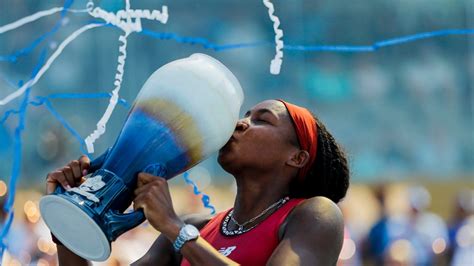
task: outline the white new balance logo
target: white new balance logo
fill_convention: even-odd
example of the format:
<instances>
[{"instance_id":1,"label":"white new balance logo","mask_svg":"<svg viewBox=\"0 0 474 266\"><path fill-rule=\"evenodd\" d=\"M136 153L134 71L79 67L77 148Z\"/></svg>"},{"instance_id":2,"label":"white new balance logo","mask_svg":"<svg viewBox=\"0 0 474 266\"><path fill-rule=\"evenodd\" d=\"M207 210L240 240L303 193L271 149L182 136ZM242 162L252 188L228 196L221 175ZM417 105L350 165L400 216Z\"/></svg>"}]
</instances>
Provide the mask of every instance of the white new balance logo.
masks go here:
<instances>
[{"instance_id":1,"label":"white new balance logo","mask_svg":"<svg viewBox=\"0 0 474 266\"><path fill-rule=\"evenodd\" d=\"M224 247L219 249L218 252L227 257L229 255L236 249L236 246L231 246L226 248Z\"/></svg>"}]
</instances>

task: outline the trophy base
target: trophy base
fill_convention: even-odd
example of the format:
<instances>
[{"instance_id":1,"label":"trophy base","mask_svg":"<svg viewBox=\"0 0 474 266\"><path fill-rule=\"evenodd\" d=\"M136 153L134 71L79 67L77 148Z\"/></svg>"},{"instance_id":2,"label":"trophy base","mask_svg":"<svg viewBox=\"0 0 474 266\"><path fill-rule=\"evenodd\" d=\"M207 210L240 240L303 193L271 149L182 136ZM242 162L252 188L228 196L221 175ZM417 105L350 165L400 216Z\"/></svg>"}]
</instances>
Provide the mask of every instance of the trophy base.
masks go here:
<instances>
[{"instance_id":1,"label":"trophy base","mask_svg":"<svg viewBox=\"0 0 474 266\"><path fill-rule=\"evenodd\" d=\"M58 195L47 195L42 198L40 202L40 210L45 222L57 239L70 250L76 254L86 259L96 261L105 261L110 255L111 249L110 244L106 236L98 224L83 210L77 205Z\"/></svg>"}]
</instances>

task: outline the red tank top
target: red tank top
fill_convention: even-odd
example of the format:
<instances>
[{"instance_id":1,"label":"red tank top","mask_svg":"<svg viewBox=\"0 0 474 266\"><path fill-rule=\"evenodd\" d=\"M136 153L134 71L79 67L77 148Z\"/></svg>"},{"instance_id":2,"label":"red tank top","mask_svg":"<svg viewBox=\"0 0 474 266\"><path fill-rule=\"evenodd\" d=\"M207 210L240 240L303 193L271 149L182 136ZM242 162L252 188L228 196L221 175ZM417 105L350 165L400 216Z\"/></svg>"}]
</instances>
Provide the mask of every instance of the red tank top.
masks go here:
<instances>
[{"instance_id":1,"label":"red tank top","mask_svg":"<svg viewBox=\"0 0 474 266\"><path fill-rule=\"evenodd\" d=\"M278 234L280 226L293 208L304 199L290 199L289 201L251 230L243 234L236 236L226 236L221 233L221 228L223 220L231 209L218 214L207 223L200 231L201 237L211 244L217 250L222 254L241 265L249 266L256 265L265 265L268 260L279 243L279 238ZM192 265L184 257L180 266L187 266Z\"/></svg>"}]
</instances>

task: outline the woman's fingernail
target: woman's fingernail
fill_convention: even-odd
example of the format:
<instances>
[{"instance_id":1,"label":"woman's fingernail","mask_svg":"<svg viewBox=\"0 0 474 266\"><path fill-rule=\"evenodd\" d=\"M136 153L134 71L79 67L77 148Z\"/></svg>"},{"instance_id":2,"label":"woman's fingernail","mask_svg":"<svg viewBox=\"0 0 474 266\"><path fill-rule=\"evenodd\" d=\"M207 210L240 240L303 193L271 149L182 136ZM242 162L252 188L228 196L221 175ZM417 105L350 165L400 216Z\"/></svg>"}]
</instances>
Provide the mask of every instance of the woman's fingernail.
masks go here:
<instances>
[{"instance_id":1,"label":"woman's fingernail","mask_svg":"<svg viewBox=\"0 0 474 266\"><path fill-rule=\"evenodd\" d=\"M66 190L70 190L71 188L71 186L70 185L66 185L65 189L66 187Z\"/></svg>"},{"instance_id":2,"label":"woman's fingernail","mask_svg":"<svg viewBox=\"0 0 474 266\"><path fill-rule=\"evenodd\" d=\"M88 172L85 168L82 173L84 176L87 175L87 171Z\"/></svg>"}]
</instances>

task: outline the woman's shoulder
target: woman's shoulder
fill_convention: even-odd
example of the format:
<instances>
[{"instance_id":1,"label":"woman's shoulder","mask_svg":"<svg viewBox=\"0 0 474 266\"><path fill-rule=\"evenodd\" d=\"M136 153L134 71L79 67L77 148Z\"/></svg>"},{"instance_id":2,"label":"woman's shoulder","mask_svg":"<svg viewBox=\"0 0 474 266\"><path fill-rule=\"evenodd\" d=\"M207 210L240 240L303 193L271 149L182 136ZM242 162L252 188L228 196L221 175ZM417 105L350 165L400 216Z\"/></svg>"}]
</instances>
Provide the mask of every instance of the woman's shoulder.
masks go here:
<instances>
[{"instance_id":1,"label":"woman's shoulder","mask_svg":"<svg viewBox=\"0 0 474 266\"><path fill-rule=\"evenodd\" d=\"M291 216L296 217L302 216L305 217L307 216L320 219L329 219L334 220L334 219L338 220L343 221L342 213L338 205L328 198L322 196L310 197L312 198L305 199L298 204L294 209Z\"/></svg>"},{"instance_id":2,"label":"woman's shoulder","mask_svg":"<svg viewBox=\"0 0 474 266\"><path fill-rule=\"evenodd\" d=\"M303 200L295 207L295 211L298 210L305 212L315 212L319 214L330 214L328 213L337 214L342 214L338 205L328 198L323 196L317 196L309 198Z\"/></svg>"},{"instance_id":3,"label":"woman's shoulder","mask_svg":"<svg viewBox=\"0 0 474 266\"><path fill-rule=\"evenodd\" d=\"M330 258L337 257L342 246L344 234L344 222L342 214L338 206L332 201L325 197L318 196L303 200L296 206L293 209L280 229L280 241L285 243L290 241L301 249L321 258L326 257Z\"/></svg>"},{"instance_id":4,"label":"woman's shoulder","mask_svg":"<svg viewBox=\"0 0 474 266\"><path fill-rule=\"evenodd\" d=\"M312 225L312 227L324 228L339 231L343 231L344 221L342 213L338 206L334 202L327 198L322 196L317 196L315 197L309 198L302 201L295 207L287 218L287 226L291 226L292 224L299 225L305 224Z\"/></svg>"}]
</instances>

